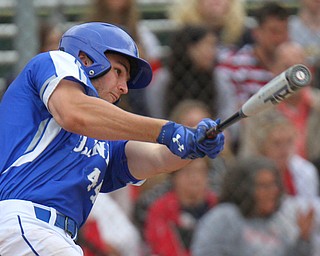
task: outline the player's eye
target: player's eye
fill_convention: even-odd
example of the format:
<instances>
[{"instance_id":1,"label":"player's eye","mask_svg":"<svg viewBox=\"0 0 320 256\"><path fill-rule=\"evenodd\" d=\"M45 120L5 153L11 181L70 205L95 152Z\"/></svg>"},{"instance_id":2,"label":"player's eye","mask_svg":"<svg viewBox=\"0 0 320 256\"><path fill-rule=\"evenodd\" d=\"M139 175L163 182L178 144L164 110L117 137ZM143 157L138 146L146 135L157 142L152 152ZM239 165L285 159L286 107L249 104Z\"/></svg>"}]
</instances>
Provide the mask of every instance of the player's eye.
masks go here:
<instances>
[{"instance_id":1,"label":"player's eye","mask_svg":"<svg viewBox=\"0 0 320 256\"><path fill-rule=\"evenodd\" d=\"M120 69L116 68L114 68L114 69L118 76L120 76L122 72Z\"/></svg>"}]
</instances>

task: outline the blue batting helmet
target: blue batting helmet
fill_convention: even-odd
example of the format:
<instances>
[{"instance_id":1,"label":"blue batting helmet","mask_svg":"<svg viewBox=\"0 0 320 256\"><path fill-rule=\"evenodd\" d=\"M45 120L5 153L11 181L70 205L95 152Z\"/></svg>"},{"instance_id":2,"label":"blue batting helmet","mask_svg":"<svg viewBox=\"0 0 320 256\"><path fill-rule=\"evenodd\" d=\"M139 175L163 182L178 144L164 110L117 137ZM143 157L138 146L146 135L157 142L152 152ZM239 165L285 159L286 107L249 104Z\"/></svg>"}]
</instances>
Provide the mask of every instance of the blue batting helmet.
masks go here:
<instances>
[{"instance_id":1,"label":"blue batting helmet","mask_svg":"<svg viewBox=\"0 0 320 256\"><path fill-rule=\"evenodd\" d=\"M131 65L131 70L130 79L128 82L128 88L131 89L144 88L149 84L152 78L152 71L150 65L144 60L139 57L138 49L133 39L122 29L111 24L98 22L90 22L74 26L65 32L60 41L59 49L72 55L78 59L79 53L81 51L85 53L93 62L92 66L83 67L89 78L95 78L104 74L110 70L111 65L105 54L108 51L118 53L128 57Z\"/></svg>"}]
</instances>

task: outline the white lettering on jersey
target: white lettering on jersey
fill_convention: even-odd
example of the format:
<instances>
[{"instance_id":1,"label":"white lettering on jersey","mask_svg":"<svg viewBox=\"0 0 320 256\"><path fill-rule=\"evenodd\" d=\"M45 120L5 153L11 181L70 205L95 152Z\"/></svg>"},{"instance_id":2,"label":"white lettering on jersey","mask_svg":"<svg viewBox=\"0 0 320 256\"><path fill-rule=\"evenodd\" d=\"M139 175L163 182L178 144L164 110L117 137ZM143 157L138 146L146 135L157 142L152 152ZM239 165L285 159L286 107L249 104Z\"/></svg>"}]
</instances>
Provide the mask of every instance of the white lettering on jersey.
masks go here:
<instances>
[{"instance_id":1,"label":"white lettering on jersey","mask_svg":"<svg viewBox=\"0 0 320 256\"><path fill-rule=\"evenodd\" d=\"M95 140L95 145L92 150L92 155L96 155L98 154L105 159L105 142L103 142Z\"/></svg>"},{"instance_id":2,"label":"white lettering on jersey","mask_svg":"<svg viewBox=\"0 0 320 256\"><path fill-rule=\"evenodd\" d=\"M93 205L100 191L102 184L102 182L94 189L95 193L94 195L90 196L90 199L91 201Z\"/></svg>"},{"instance_id":3,"label":"white lettering on jersey","mask_svg":"<svg viewBox=\"0 0 320 256\"><path fill-rule=\"evenodd\" d=\"M74 148L74 152L80 152L84 149L87 139L87 137L85 136L81 136L79 146Z\"/></svg>"},{"instance_id":4,"label":"white lettering on jersey","mask_svg":"<svg viewBox=\"0 0 320 256\"><path fill-rule=\"evenodd\" d=\"M81 136L79 144L75 147L73 151L89 157L93 156L98 155L103 158L106 162L107 166L109 162L109 144L104 141L94 140L94 144L92 148L90 148L86 145L88 140L89 139L85 136ZM95 201L98 194L99 193L102 186L103 180L98 184L99 178L101 173L100 169L96 167L91 173L87 175L87 177L90 182L90 183L87 187L88 192L94 189L94 195L90 196L90 199L91 201L93 205ZM106 150L107 152L107 159L106 156Z\"/></svg>"},{"instance_id":5,"label":"white lettering on jersey","mask_svg":"<svg viewBox=\"0 0 320 256\"><path fill-rule=\"evenodd\" d=\"M91 201L93 205L95 201L97 196L100 191L102 184L102 180L98 186L97 187L97 183L99 179L101 172L98 168L94 168L94 170L88 175L87 176L88 180L92 183L87 186L88 193L91 189L95 188L94 189L95 194L91 196L90 195L90 199Z\"/></svg>"},{"instance_id":6,"label":"white lettering on jersey","mask_svg":"<svg viewBox=\"0 0 320 256\"><path fill-rule=\"evenodd\" d=\"M97 155L99 155L104 159L106 159L106 161L107 165L109 161L109 153L107 158L107 160L105 154L106 147L105 149L106 144L108 148L109 145L105 143L107 142L95 140L93 148L89 149L86 145L87 139L89 139L85 136L81 136L81 140L80 141L79 146L74 148L74 152L80 152L80 153L89 157Z\"/></svg>"},{"instance_id":7,"label":"white lettering on jersey","mask_svg":"<svg viewBox=\"0 0 320 256\"><path fill-rule=\"evenodd\" d=\"M88 175L87 176L88 180L92 183L89 185L88 184L87 190L89 191L94 187L96 186L99 179L100 174L101 172L98 168L94 168L94 170Z\"/></svg>"}]
</instances>

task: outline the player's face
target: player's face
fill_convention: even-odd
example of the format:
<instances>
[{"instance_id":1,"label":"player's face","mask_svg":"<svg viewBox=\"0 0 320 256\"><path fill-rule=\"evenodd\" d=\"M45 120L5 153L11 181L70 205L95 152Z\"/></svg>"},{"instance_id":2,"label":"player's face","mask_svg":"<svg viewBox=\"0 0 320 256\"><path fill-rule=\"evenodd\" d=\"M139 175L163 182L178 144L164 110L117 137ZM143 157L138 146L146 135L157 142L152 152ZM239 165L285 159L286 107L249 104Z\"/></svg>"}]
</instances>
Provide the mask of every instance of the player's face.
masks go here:
<instances>
[{"instance_id":1,"label":"player's face","mask_svg":"<svg viewBox=\"0 0 320 256\"><path fill-rule=\"evenodd\" d=\"M117 102L121 96L128 93L128 88L127 83L130 78L130 64L127 58L119 54L107 53L106 55L111 64L111 68L109 72L102 76L91 80L92 83L98 92L99 96L103 99L111 103Z\"/></svg>"}]
</instances>

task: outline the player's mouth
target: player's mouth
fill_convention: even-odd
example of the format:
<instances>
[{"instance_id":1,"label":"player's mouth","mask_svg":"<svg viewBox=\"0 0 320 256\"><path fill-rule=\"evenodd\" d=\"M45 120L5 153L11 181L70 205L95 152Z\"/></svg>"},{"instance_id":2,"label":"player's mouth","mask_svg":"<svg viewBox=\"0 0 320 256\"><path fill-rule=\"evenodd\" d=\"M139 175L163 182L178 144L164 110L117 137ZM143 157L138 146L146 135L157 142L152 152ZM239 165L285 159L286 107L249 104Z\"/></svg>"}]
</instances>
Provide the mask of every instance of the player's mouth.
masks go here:
<instances>
[{"instance_id":1,"label":"player's mouth","mask_svg":"<svg viewBox=\"0 0 320 256\"><path fill-rule=\"evenodd\" d=\"M110 93L110 94L112 98L112 102L114 103L118 101L120 97L117 95L113 93Z\"/></svg>"}]
</instances>

